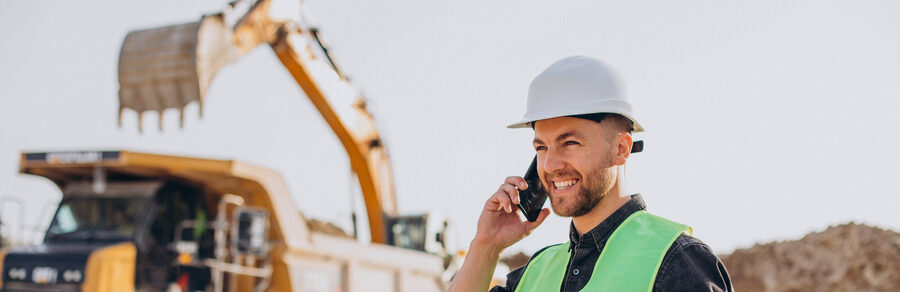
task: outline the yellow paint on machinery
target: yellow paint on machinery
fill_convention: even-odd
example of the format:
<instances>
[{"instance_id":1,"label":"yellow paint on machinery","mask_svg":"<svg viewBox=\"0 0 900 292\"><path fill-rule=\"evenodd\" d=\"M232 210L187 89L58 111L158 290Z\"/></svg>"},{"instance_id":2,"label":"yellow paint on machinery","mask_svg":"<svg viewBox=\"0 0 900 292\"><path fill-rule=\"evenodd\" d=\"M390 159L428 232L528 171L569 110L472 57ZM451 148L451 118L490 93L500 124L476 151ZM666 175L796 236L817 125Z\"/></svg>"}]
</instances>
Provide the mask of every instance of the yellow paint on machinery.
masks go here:
<instances>
[{"instance_id":1,"label":"yellow paint on machinery","mask_svg":"<svg viewBox=\"0 0 900 292\"><path fill-rule=\"evenodd\" d=\"M0 272L6 271L3 269L3 265L6 255L6 251L7 250L4 249L0 250ZM0 275L0 288L4 287L3 286L3 280L2 282L3 277L4 276Z\"/></svg>"},{"instance_id":2,"label":"yellow paint on machinery","mask_svg":"<svg viewBox=\"0 0 900 292\"><path fill-rule=\"evenodd\" d=\"M88 259L85 271L85 280L81 286L82 291L111 292L127 292L134 291L134 281L136 258L136 249L133 243L128 242L107 247L92 252Z\"/></svg>"}]
</instances>

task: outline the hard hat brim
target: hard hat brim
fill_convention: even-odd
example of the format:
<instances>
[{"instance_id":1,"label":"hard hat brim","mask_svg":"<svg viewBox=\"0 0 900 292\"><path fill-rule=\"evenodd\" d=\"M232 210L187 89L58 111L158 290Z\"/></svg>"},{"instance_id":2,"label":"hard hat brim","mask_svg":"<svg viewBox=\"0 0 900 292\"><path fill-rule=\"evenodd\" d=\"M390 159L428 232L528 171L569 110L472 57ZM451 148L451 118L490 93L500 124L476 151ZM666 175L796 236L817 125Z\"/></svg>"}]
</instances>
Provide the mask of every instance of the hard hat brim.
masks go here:
<instances>
[{"instance_id":1,"label":"hard hat brim","mask_svg":"<svg viewBox=\"0 0 900 292\"><path fill-rule=\"evenodd\" d=\"M568 115L540 115L532 117L526 117L522 120L516 123L508 125L507 128L513 129L518 128L531 128L531 124L537 121L554 118L561 117L584 114L597 113L588 111L587 112L567 114ZM623 113L615 112L610 112L621 115L627 118L633 122L633 133L643 132L644 130L643 126L638 123L634 118L629 115Z\"/></svg>"}]
</instances>

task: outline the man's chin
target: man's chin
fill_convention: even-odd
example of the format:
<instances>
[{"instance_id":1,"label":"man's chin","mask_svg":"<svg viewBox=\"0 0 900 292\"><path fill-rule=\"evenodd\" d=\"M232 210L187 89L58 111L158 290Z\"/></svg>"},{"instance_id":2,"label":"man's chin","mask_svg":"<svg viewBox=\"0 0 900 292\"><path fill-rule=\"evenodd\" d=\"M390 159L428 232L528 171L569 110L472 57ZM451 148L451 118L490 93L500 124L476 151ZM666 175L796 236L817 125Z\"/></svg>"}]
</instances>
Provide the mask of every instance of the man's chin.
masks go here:
<instances>
[{"instance_id":1,"label":"man's chin","mask_svg":"<svg viewBox=\"0 0 900 292\"><path fill-rule=\"evenodd\" d=\"M557 216L564 217L573 217L577 207L571 204L565 204L568 202L555 202L551 199L551 206L553 211Z\"/></svg>"},{"instance_id":2,"label":"man's chin","mask_svg":"<svg viewBox=\"0 0 900 292\"><path fill-rule=\"evenodd\" d=\"M570 200L566 201L559 198L556 200L551 196L550 200L552 209L555 214L561 217L577 217L585 215L591 212L599 203L602 199L602 197L592 204L592 200L576 198L574 202ZM581 206L583 205L591 205L589 206Z\"/></svg>"}]
</instances>

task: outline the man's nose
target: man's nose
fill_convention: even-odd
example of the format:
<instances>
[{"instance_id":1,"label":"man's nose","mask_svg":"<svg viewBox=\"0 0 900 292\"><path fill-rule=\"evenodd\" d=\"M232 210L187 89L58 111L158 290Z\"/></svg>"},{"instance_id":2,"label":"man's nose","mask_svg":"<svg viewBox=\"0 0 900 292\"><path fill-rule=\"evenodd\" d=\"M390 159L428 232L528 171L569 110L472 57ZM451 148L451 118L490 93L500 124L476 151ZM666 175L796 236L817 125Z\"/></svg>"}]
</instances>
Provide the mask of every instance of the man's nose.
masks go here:
<instances>
[{"instance_id":1,"label":"man's nose","mask_svg":"<svg viewBox=\"0 0 900 292\"><path fill-rule=\"evenodd\" d=\"M549 149L545 152L542 163L542 168L544 172L549 173L553 173L557 171L565 168L565 163L562 158L559 152Z\"/></svg>"}]
</instances>

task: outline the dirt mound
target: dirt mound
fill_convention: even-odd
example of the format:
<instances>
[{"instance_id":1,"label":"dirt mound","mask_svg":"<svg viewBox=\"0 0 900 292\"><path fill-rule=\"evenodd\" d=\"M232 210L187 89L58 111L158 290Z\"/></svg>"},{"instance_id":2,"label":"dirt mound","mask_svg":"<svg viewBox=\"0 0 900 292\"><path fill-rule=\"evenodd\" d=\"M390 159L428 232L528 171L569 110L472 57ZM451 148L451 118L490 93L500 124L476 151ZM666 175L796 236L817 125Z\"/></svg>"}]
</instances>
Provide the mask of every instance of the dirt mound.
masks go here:
<instances>
[{"instance_id":1,"label":"dirt mound","mask_svg":"<svg viewBox=\"0 0 900 292\"><path fill-rule=\"evenodd\" d=\"M822 232L808 234L799 240L758 244L750 248L737 250L730 255L720 256L730 273L736 291L900 291L900 233L860 224L850 223L831 227Z\"/></svg>"}]
</instances>

